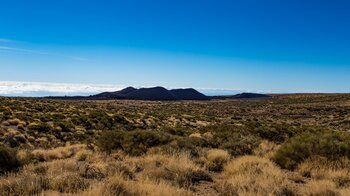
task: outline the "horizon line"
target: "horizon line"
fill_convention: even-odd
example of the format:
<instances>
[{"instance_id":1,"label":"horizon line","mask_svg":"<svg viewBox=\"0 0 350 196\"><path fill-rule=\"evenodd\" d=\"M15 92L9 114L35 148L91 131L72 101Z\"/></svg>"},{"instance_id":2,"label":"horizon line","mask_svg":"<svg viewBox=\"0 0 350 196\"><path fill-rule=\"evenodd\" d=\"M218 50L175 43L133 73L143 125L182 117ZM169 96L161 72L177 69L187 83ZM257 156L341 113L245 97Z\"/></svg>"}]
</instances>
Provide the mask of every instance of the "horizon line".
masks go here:
<instances>
[{"instance_id":1,"label":"horizon line","mask_svg":"<svg viewBox=\"0 0 350 196\"><path fill-rule=\"evenodd\" d=\"M145 86L136 85L105 84L73 83L40 82L17 81L0 81L0 96L11 97L34 97L57 96L83 96L92 95L104 92L112 92L120 90L124 88L132 86L136 88L148 88L152 87L161 86L160 84L154 85L143 85ZM350 92L339 92L305 91L292 91L286 92L267 90L256 90L240 89L218 88L189 87L174 87L162 86L167 89L193 88L202 93L208 96L221 96L238 94L243 92L252 93L275 94L346 94Z\"/></svg>"}]
</instances>

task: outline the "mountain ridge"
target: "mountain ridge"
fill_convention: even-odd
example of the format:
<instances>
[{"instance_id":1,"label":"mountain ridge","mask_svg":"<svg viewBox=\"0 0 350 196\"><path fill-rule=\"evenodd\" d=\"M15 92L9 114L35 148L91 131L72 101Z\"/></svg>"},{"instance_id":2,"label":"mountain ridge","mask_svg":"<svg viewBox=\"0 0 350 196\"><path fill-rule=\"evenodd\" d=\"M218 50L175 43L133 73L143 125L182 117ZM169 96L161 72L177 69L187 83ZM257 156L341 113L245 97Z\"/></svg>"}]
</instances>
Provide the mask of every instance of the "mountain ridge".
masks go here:
<instances>
[{"instance_id":1,"label":"mountain ridge","mask_svg":"<svg viewBox=\"0 0 350 196\"><path fill-rule=\"evenodd\" d=\"M270 98L271 96L263 94L251 93L243 93L234 95L222 96L207 96L203 94L192 88L173 89L169 90L165 88L160 86L145 88L139 88L139 89L132 87L128 87L118 91L110 92L103 92L98 94L87 96L56 96L44 97L47 98L54 99L77 100L122 100L126 99L131 100L139 100L162 101L168 101L191 100L204 100L202 101L214 99L218 100L223 99L253 99Z\"/></svg>"}]
</instances>

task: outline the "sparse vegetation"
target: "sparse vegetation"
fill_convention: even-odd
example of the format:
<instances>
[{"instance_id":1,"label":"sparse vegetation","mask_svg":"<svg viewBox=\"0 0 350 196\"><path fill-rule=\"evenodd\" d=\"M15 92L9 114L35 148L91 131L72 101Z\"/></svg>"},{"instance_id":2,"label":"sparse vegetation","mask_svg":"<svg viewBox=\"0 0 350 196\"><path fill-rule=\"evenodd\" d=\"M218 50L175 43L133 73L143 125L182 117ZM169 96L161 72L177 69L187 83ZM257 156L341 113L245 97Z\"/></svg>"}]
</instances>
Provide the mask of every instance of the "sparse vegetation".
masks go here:
<instances>
[{"instance_id":1,"label":"sparse vegetation","mask_svg":"<svg viewBox=\"0 0 350 196\"><path fill-rule=\"evenodd\" d=\"M350 157L350 134L346 132L342 132L325 130L314 130L316 131L306 132L292 138L288 141L283 144L276 153L275 158L276 162L283 167L289 169L293 169L300 163L308 158L312 156L322 156L330 159L335 160L339 159L343 157Z\"/></svg>"},{"instance_id":2,"label":"sparse vegetation","mask_svg":"<svg viewBox=\"0 0 350 196\"><path fill-rule=\"evenodd\" d=\"M300 95L274 95L273 99L259 100L162 102L121 100L115 101L70 101L22 98L0 98L0 195L158 195L236 195L350 195L350 124L349 105L350 95L343 94L333 95Z\"/></svg>"},{"instance_id":3,"label":"sparse vegetation","mask_svg":"<svg viewBox=\"0 0 350 196\"><path fill-rule=\"evenodd\" d=\"M17 158L15 150L7 147L1 146L0 147L0 173L3 173L11 171L17 169L20 165L20 164Z\"/></svg>"}]
</instances>

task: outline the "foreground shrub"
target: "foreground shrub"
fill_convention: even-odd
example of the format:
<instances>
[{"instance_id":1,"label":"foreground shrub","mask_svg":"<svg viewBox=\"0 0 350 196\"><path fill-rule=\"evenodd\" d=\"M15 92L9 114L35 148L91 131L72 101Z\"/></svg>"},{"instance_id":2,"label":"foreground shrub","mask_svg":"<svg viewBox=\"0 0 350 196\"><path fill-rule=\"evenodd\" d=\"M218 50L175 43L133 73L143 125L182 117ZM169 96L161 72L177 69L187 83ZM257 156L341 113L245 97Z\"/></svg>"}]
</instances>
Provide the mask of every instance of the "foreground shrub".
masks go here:
<instances>
[{"instance_id":1,"label":"foreground shrub","mask_svg":"<svg viewBox=\"0 0 350 196\"><path fill-rule=\"evenodd\" d=\"M187 191L187 190L172 186L164 181L152 181L148 179L144 179L137 181L132 181L123 179L120 175L116 175L111 178L107 180L106 184L104 184L101 188L103 195L134 195L157 196L161 196L165 195L174 196L179 196L179 195L183 196L192 195L191 192Z\"/></svg>"},{"instance_id":2,"label":"foreground shrub","mask_svg":"<svg viewBox=\"0 0 350 196\"><path fill-rule=\"evenodd\" d=\"M14 170L18 169L20 166L20 164L17 158L16 152L15 150L4 146L0 146L0 174Z\"/></svg>"},{"instance_id":3,"label":"foreground shrub","mask_svg":"<svg viewBox=\"0 0 350 196\"><path fill-rule=\"evenodd\" d=\"M224 167L223 180L218 183L218 189L225 195L294 195L292 185L286 178L285 174L273 163L267 159L254 156L244 156L239 158L235 159L230 162Z\"/></svg>"},{"instance_id":4,"label":"foreground shrub","mask_svg":"<svg viewBox=\"0 0 350 196\"><path fill-rule=\"evenodd\" d=\"M312 131L301 134L292 138L288 141L283 144L276 153L274 158L277 163L284 168L290 169L294 169L297 165L305 160L311 156L316 155L325 157L331 159L338 159L342 157L350 157L350 134L345 132L340 132L334 131L324 130L322 131Z\"/></svg>"},{"instance_id":5,"label":"foreground shrub","mask_svg":"<svg viewBox=\"0 0 350 196\"><path fill-rule=\"evenodd\" d=\"M98 147L102 150L110 153L114 150L122 150L131 155L136 155L134 156L145 154L149 148L162 145L169 143L171 139L169 135L155 131L139 130L141 131L133 131L129 132L123 131L107 131L103 132L98 141Z\"/></svg>"},{"instance_id":6,"label":"foreground shrub","mask_svg":"<svg viewBox=\"0 0 350 196\"><path fill-rule=\"evenodd\" d=\"M299 164L296 170L304 177L309 177L313 179L322 180L326 180L332 182L338 188L350 188L350 160L346 158L343 158L339 160L330 160L324 157L317 157L313 156L303 162Z\"/></svg>"},{"instance_id":7,"label":"foreground shrub","mask_svg":"<svg viewBox=\"0 0 350 196\"><path fill-rule=\"evenodd\" d=\"M169 183L173 183L173 185L181 187L189 187L202 181L212 181L212 178L207 171L202 168L197 166L190 158L190 154L184 154L179 154L170 155L162 154L150 154L145 156L140 159L135 160L143 169L142 176L147 179L159 180L160 179L168 181Z\"/></svg>"},{"instance_id":8,"label":"foreground shrub","mask_svg":"<svg viewBox=\"0 0 350 196\"><path fill-rule=\"evenodd\" d=\"M6 177L2 178L0 178L0 195L40 195L42 191L47 190L49 181L46 176L42 175L38 175L33 173L28 173L26 172L19 175L12 174Z\"/></svg>"},{"instance_id":9,"label":"foreground shrub","mask_svg":"<svg viewBox=\"0 0 350 196\"><path fill-rule=\"evenodd\" d=\"M228 152L224 150L218 149L212 149L207 152L207 158L206 156L208 163L207 161L207 166L210 171L215 171L217 172L222 171L223 167L223 166L230 158L230 156Z\"/></svg>"},{"instance_id":10,"label":"foreground shrub","mask_svg":"<svg viewBox=\"0 0 350 196\"><path fill-rule=\"evenodd\" d=\"M54 178L49 179L49 187L51 190L55 190L64 193L75 193L81 190L87 189L90 185L89 181L87 179L83 178L77 174L75 173L64 173L59 175L52 177Z\"/></svg>"},{"instance_id":11,"label":"foreground shrub","mask_svg":"<svg viewBox=\"0 0 350 196\"><path fill-rule=\"evenodd\" d=\"M280 146L275 143L267 140L263 140L255 150L254 148L254 155L261 157L262 157L266 158L271 159L273 158L276 151L277 151L279 147Z\"/></svg>"},{"instance_id":12,"label":"foreground shrub","mask_svg":"<svg viewBox=\"0 0 350 196\"><path fill-rule=\"evenodd\" d=\"M259 145L261 139L259 137L240 127L229 125L217 125L219 126L215 126L207 128L213 130L214 135L212 140L211 141L213 147L227 150L232 156L247 155L252 154L253 150Z\"/></svg>"},{"instance_id":13,"label":"foreground shrub","mask_svg":"<svg viewBox=\"0 0 350 196\"><path fill-rule=\"evenodd\" d=\"M312 196L333 196L348 195L346 194L340 194L339 190L338 190L333 182L326 180L312 180L306 184L301 190L301 195Z\"/></svg>"},{"instance_id":14,"label":"foreground shrub","mask_svg":"<svg viewBox=\"0 0 350 196\"><path fill-rule=\"evenodd\" d=\"M33 158L39 161L49 161L57 159L61 159L68 158L73 156L78 152L85 147L85 145L77 144L75 145L69 145L52 149L39 149L33 150L31 154L32 154Z\"/></svg>"}]
</instances>

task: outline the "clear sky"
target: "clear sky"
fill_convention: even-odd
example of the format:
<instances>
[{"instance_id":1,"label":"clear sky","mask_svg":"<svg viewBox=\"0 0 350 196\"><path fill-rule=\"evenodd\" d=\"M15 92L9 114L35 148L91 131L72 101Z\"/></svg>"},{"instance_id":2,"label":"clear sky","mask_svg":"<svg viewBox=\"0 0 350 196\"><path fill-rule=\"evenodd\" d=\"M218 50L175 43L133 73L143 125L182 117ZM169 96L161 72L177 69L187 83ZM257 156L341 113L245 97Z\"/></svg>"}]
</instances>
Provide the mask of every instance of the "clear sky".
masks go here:
<instances>
[{"instance_id":1,"label":"clear sky","mask_svg":"<svg viewBox=\"0 0 350 196\"><path fill-rule=\"evenodd\" d=\"M122 86L164 86L169 88L182 87L191 87L203 89L222 89L267 92L350 92L350 1L346 0L230 0L127 0L0 0L0 83L0 92L15 88L4 81L38 82L43 83L87 84L98 85L104 84Z\"/></svg>"}]
</instances>

